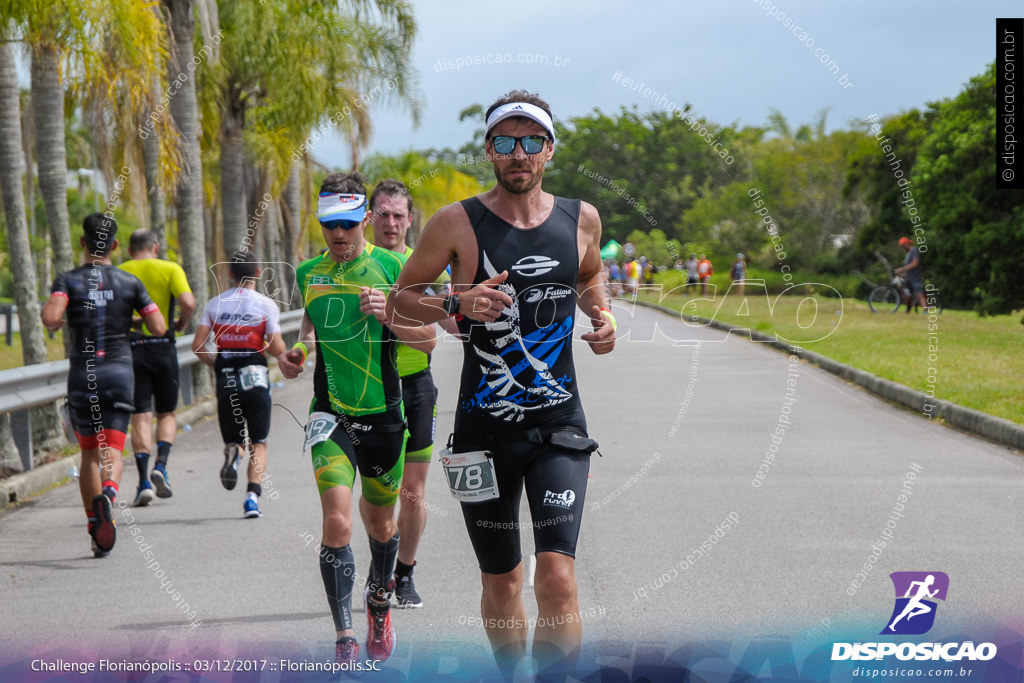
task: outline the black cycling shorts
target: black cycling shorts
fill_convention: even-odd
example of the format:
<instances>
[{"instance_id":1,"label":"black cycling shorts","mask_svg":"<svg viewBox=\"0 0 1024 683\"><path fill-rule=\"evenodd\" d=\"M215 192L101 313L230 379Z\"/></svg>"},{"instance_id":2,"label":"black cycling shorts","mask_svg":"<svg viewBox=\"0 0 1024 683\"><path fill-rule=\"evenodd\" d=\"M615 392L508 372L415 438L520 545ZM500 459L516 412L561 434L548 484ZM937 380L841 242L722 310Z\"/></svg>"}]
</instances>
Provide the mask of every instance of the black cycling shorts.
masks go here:
<instances>
[{"instance_id":1,"label":"black cycling shorts","mask_svg":"<svg viewBox=\"0 0 1024 683\"><path fill-rule=\"evenodd\" d=\"M134 341L131 346L132 350L135 385L134 383L135 413L145 413L154 412L154 404L156 414L172 413L176 410L179 392L179 367L176 347L172 338L161 337Z\"/></svg>"},{"instance_id":2,"label":"black cycling shorts","mask_svg":"<svg viewBox=\"0 0 1024 683\"><path fill-rule=\"evenodd\" d=\"M134 384L132 364L128 358L112 357L108 356L92 360L71 362L68 370L67 393L69 405L86 408L96 403L131 413L134 409Z\"/></svg>"},{"instance_id":3,"label":"black cycling shorts","mask_svg":"<svg viewBox=\"0 0 1024 683\"><path fill-rule=\"evenodd\" d=\"M536 552L552 551L574 557L582 518L591 456L589 452L581 452L554 445L548 441L541 444L518 440L495 445L491 450L497 478L499 498L484 502L462 503L464 519L481 571L490 574L502 574L514 570L522 560L519 507L522 493L525 488L530 508ZM456 452L472 449L452 449Z\"/></svg>"},{"instance_id":4,"label":"black cycling shorts","mask_svg":"<svg viewBox=\"0 0 1024 683\"><path fill-rule=\"evenodd\" d=\"M437 389L433 382L430 369L428 368L414 374L402 377L402 392L405 415L408 425L409 436L406 446L406 462L430 462L435 434Z\"/></svg>"},{"instance_id":5,"label":"black cycling shorts","mask_svg":"<svg viewBox=\"0 0 1024 683\"><path fill-rule=\"evenodd\" d=\"M251 443L265 443L269 433L272 402L269 389L262 386L243 391L239 383L236 368L224 367L217 372L217 386L218 420L224 444L243 444L247 435Z\"/></svg>"},{"instance_id":6,"label":"black cycling shorts","mask_svg":"<svg viewBox=\"0 0 1024 683\"><path fill-rule=\"evenodd\" d=\"M131 414L121 403L117 407L95 400L84 405L68 402L68 417L81 448L92 450L107 446L117 451L123 450Z\"/></svg>"}]
</instances>

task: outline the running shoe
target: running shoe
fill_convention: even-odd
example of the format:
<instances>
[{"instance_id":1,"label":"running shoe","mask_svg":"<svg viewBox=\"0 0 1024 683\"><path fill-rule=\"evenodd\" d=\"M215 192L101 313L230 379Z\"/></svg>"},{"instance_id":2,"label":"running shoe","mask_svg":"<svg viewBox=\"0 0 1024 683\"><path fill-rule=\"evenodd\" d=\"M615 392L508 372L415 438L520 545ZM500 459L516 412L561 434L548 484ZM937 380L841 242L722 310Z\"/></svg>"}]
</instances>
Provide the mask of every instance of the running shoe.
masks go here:
<instances>
[{"instance_id":1,"label":"running shoe","mask_svg":"<svg viewBox=\"0 0 1024 683\"><path fill-rule=\"evenodd\" d=\"M153 485L148 481L144 481L138 486L136 496L133 502L133 507L145 507L153 500L154 496Z\"/></svg>"},{"instance_id":2,"label":"running shoe","mask_svg":"<svg viewBox=\"0 0 1024 683\"><path fill-rule=\"evenodd\" d=\"M423 605L422 600L415 587L412 574L404 576L397 574L394 580L394 606L401 609L410 608L421 608Z\"/></svg>"},{"instance_id":3,"label":"running shoe","mask_svg":"<svg viewBox=\"0 0 1024 683\"><path fill-rule=\"evenodd\" d=\"M247 497L243 507L244 511L244 518L260 518L262 515L257 502L255 499Z\"/></svg>"},{"instance_id":4,"label":"running shoe","mask_svg":"<svg viewBox=\"0 0 1024 683\"><path fill-rule=\"evenodd\" d=\"M95 550L108 554L116 542L116 527L112 515L110 499L103 495L96 495L91 502L94 515L94 521L90 533L94 542Z\"/></svg>"},{"instance_id":5,"label":"running shoe","mask_svg":"<svg viewBox=\"0 0 1024 683\"><path fill-rule=\"evenodd\" d=\"M225 447L224 452L225 461L220 471L220 480L225 489L231 490L235 487L237 480L237 472L241 456L238 444L231 444Z\"/></svg>"},{"instance_id":6,"label":"running shoe","mask_svg":"<svg viewBox=\"0 0 1024 683\"><path fill-rule=\"evenodd\" d=\"M397 643L397 639L390 616L390 603L378 604L366 594L364 598L365 609L368 621L368 631L366 641L366 654L368 658L381 661L388 659Z\"/></svg>"},{"instance_id":7,"label":"running shoe","mask_svg":"<svg viewBox=\"0 0 1024 683\"><path fill-rule=\"evenodd\" d=\"M336 663L347 666L348 671L354 671L356 665L359 661L359 646L356 638L350 636L346 636L336 641Z\"/></svg>"},{"instance_id":8,"label":"running shoe","mask_svg":"<svg viewBox=\"0 0 1024 683\"><path fill-rule=\"evenodd\" d=\"M151 478L156 488L156 493L159 498L170 498L173 494L166 471L162 465L157 464L152 471Z\"/></svg>"},{"instance_id":9,"label":"running shoe","mask_svg":"<svg viewBox=\"0 0 1024 683\"><path fill-rule=\"evenodd\" d=\"M109 551L101 551L96 544L95 540L92 540L91 543L92 550L95 558L103 558L107 557L110 553Z\"/></svg>"}]
</instances>

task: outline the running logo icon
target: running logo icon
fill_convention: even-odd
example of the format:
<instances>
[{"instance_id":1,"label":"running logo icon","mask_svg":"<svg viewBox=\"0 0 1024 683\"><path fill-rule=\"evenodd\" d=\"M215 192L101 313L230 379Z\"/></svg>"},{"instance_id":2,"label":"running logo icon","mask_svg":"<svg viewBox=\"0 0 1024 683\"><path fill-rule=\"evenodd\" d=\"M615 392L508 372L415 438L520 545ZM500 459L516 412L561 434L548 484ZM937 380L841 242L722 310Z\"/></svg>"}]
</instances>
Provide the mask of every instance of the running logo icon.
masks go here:
<instances>
[{"instance_id":1,"label":"running logo icon","mask_svg":"<svg viewBox=\"0 0 1024 683\"><path fill-rule=\"evenodd\" d=\"M568 489L563 492L559 493L546 490L543 505L557 507L565 509L571 509L576 499L576 494L572 489Z\"/></svg>"},{"instance_id":2,"label":"running logo icon","mask_svg":"<svg viewBox=\"0 0 1024 683\"><path fill-rule=\"evenodd\" d=\"M887 625L880 634L919 635L926 633L932 628L936 614L937 600L945 601L949 584L949 578L944 572L932 571L930 572L895 572L889 575L893 582L896 596L894 608Z\"/></svg>"}]
</instances>

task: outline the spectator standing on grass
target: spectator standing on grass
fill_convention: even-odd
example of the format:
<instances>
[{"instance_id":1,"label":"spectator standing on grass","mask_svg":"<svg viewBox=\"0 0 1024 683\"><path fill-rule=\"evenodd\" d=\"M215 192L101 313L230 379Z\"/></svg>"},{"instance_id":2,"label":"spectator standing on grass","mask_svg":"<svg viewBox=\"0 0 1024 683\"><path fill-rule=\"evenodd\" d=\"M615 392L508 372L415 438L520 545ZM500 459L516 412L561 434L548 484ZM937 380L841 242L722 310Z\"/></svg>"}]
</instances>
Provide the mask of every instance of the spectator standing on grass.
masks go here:
<instances>
[{"instance_id":1,"label":"spectator standing on grass","mask_svg":"<svg viewBox=\"0 0 1024 683\"><path fill-rule=\"evenodd\" d=\"M113 266L109 255L118 245L116 220L97 213L85 217L81 242L86 251L84 265L57 276L52 286L51 295L41 312L42 322L48 330L55 331L63 325L66 311L70 337L67 401L69 417L81 449L81 462L79 486L95 557L106 557L115 545L117 528L111 514L123 469L122 455L131 414L134 410L134 379L129 335L135 310L140 314L146 327L156 336L166 333L164 318L138 278Z\"/></svg>"},{"instance_id":2,"label":"spectator standing on grass","mask_svg":"<svg viewBox=\"0 0 1024 683\"><path fill-rule=\"evenodd\" d=\"M701 284L701 294L706 296L707 290L707 284L710 278L714 273L711 261L702 253L697 264L697 272L699 280Z\"/></svg>"},{"instance_id":3,"label":"spectator standing on grass","mask_svg":"<svg viewBox=\"0 0 1024 683\"><path fill-rule=\"evenodd\" d=\"M634 259L626 265L626 289L627 293L635 295L637 293L641 275L641 265L639 261Z\"/></svg>"},{"instance_id":4,"label":"spectator standing on grass","mask_svg":"<svg viewBox=\"0 0 1024 683\"><path fill-rule=\"evenodd\" d=\"M612 297L617 297L622 295L622 269L616 261L612 260L608 267L608 278L610 282L610 292Z\"/></svg>"},{"instance_id":5,"label":"spectator standing on grass","mask_svg":"<svg viewBox=\"0 0 1024 683\"><path fill-rule=\"evenodd\" d=\"M689 259L684 262L684 266L686 274L688 286L693 286L697 284L699 280L698 275L698 260L695 253L691 253Z\"/></svg>"},{"instance_id":6,"label":"spectator standing on grass","mask_svg":"<svg viewBox=\"0 0 1024 683\"><path fill-rule=\"evenodd\" d=\"M224 445L224 462L220 471L220 481L225 489L234 490L243 449L249 454L246 498L243 504L243 517L258 518L262 516L258 501L263 492L262 483L267 477L267 440L270 428L271 402L266 353L276 357L283 373L288 364L279 323L279 311L276 302L255 290L261 271L252 254L240 251L232 255L229 270L233 286L207 302L191 348L200 360L215 371L218 420ZM206 345L212 340L217 348L211 352Z\"/></svg>"},{"instance_id":7,"label":"spectator standing on grass","mask_svg":"<svg viewBox=\"0 0 1024 683\"><path fill-rule=\"evenodd\" d=\"M154 408L157 416L157 458L152 475L157 497L170 498L172 491L166 469L177 429L176 412L179 390L179 367L174 333L184 331L192 318L195 308L195 300L183 269L176 263L158 258L159 243L155 233L147 228L132 232L129 244L130 259L119 267L139 278L163 316L167 330L164 335L157 335L140 323L130 336L135 386L135 410L131 419L131 442L139 477L139 482L133 506L145 506L153 499L153 487L148 478L148 465L153 445L152 423ZM175 307L180 314L175 321Z\"/></svg>"},{"instance_id":8,"label":"spectator standing on grass","mask_svg":"<svg viewBox=\"0 0 1024 683\"><path fill-rule=\"evenodd\" d=\"M649 260L644 257L641 257L643 282L646 284L652 284L654 280L654 276L657 272L657 267L652 260Z\"/></svg>"},{"instance_id":9,"label":"spectator standing on grass","mask_svg":"<svg viewBox=\"0 0 1024 683\"><path fill-rule=\"evenodd\" d=\"M910 292L910 296L907 301L907 313L911 313L911 308L919 306L926 312L927 306L924 295L924 282L921 265L921 253L909 237L900 237L898 244L906 253L904 266L894 269L895 274L903 277Z\"/></svg>"},{"instance_id":10,"label":"spectator standing on grass","mask_svg":"<svg viewBox=\"0 0 1024 683\"><path fill-rule=\"evenodd\" d=\"M747 273L747 266L742 253L737 253L736 259L732 264L730 270L730 277L738 295L743 297L745 289L745 281Z\"/></svg>"}]
</instances>

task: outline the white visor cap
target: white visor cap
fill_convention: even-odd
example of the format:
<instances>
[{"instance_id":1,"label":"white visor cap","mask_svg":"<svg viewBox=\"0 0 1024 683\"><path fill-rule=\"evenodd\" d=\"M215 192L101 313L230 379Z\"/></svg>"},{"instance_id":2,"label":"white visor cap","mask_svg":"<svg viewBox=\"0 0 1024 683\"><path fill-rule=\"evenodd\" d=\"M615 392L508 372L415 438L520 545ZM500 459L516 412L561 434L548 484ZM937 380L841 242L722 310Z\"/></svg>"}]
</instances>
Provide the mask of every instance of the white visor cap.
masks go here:
<instances>
[{"instance_id":1,"label":"white visor cap","mask_svg":"<svg viewBox=\"0 0 1024 683\"><path fill-rule=\"evenodd\" d=\"M485 135L489 135L491 130L500 122L506 119L514 117L523 117L533 120L545 128L552 140L556 139L551 118L542 108L532 104L523 102L512 102L501 106L494 110L488 118L486 124L486 131Z\"/></svg>"}]
</instances>

